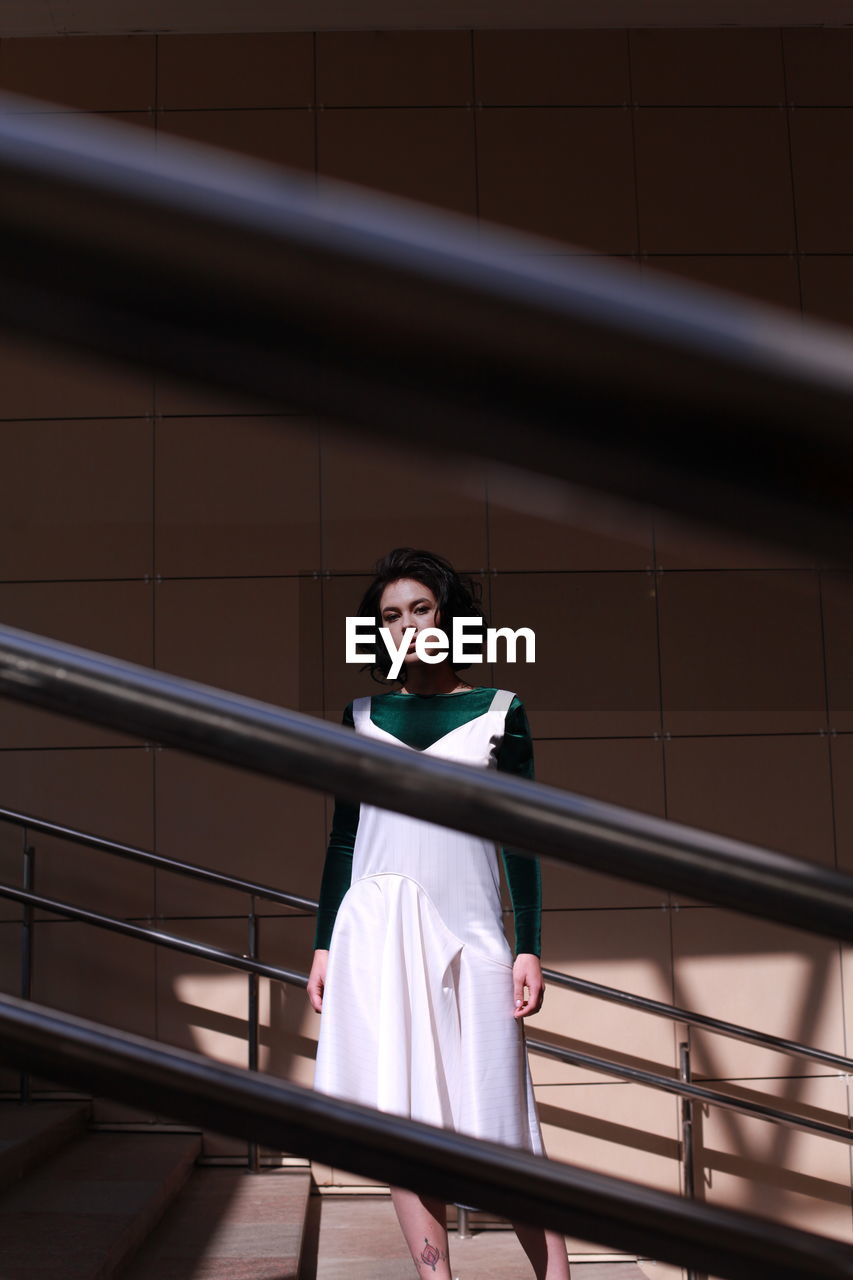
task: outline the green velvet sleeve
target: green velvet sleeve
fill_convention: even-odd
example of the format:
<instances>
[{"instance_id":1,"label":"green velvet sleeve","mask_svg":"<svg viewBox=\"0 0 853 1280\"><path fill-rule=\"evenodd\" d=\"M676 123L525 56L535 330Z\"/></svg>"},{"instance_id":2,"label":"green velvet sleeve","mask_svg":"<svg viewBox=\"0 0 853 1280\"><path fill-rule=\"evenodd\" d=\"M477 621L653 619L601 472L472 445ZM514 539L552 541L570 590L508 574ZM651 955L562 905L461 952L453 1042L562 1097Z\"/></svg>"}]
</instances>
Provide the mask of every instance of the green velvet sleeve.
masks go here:
<instances>
[{"instance_id":1,"label":"green velvet sleeve","mask_svg":"<svg viewBox=\"0 0 853 1280\"><path fill-rule=\"evenodd\" d=\"M328 949L339 906L351 883L353 851L359 817L360 805L336 798L332 825L326 855L321 885L314 944L315 949ZM352 703L343 712L342 725L354 729Z\"/></svg>"},{"instance_id":2,"label":"green velvet sleeve","mask_svg":"<svg viewBox=\"0 0 853 1280\"><path fill-rule=\"evenodd\" d=\"M538 857L502 848L502 858L514 916L516 954L541 954L541 878ZM520 700L514 697L506 716L505 734L497 753L497 769L534 779L533 746L525 710Z\"/></svg>"}]
</instances>

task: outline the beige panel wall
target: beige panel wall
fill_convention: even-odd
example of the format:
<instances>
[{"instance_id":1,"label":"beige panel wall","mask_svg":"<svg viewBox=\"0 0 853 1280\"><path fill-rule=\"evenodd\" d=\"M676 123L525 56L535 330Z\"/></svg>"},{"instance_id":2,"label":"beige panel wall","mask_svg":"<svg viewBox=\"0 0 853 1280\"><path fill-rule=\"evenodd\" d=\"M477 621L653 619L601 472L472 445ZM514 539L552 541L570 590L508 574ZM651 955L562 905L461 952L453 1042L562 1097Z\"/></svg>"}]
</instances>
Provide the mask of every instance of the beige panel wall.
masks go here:
<instances>
[{"instance_id":1,"label":"beige panel wall","mask_svg":"<svg viewBox=\"0 0 853 1280\"><path fill-rule=\"evenodd\" d=\"M145 373L127 373L5 337L0 344L0 432L5 480L0 515L0 617L15 624L337 720L346 701L369 686L342 663L342 628L374 559L394 544L428 545L481 576L494 622L535 625L540 645L536 668L483 669L482 683L510 684L528 704L541 780L849 869L853 863L853 818L847 784L853 740L850 578L838 569L679 526L654 514L591 522L584 504L457 455L424 464L298 416L258 416L246 405ZM803 30L321 33L2 40L0 85L76 111L105 113L145 129L152 145L168 134L214 143L318 174L343 177L555 238L543 253L612 255L647 273L660 268L812 315L853 322L853 259L848 156L853 126L853 31ZM311 895L317 891L331 806L322 797L9 704L0 709L1 803ZM837 946L590 872L545 867L544 961L552 966L843 1052L849 1023L850 957ZM75 924L37 921L35 998L234 1061L245 1061L246 980ZM702 1118L700 1195L754 1209L851 1240L850 1163L844 1147L715 1112ZM551 1154L670 1189L681 1183L676 1100L533 1058ZM246 938L245 899L39 839L38 889L242 952ZM697 1073L843 1124L849 1112L846 1080L817 1067L722 1040L693 1037ZM668 1023L552 990L534 1029L567 1043L670 1074L676 1069L680 1031ZM308 1083L317 1021L299 992L264 987L262 1065ZM264 958L303 969L310 963L311 920L271 907L260 926ZM0 902L3 988L18 990L18 907ZM19 835L0 827L2 874L19 876ZM240 1144L210 1135L209 1153L236 1152ZM327 1182L355 1181L328 1169Z\"/></svg>"}]
</instances>

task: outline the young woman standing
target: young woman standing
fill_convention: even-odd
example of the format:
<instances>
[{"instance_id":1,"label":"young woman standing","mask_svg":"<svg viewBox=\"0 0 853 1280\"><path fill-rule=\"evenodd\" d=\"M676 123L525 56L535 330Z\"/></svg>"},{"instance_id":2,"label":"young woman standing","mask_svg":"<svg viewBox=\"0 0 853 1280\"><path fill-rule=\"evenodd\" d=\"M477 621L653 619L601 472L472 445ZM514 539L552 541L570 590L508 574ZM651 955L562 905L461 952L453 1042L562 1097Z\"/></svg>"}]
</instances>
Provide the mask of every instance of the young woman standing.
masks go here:
<instances>
[{"instance_id":1,"label":"young woman standing","mask_svg":"<svg viewBox=\"0 0 853 1280\"><path fill-rule=\"evenodd\" d=\"M491 841L380 808L337 801L326 859L308 992L313 1008L322 1015L314 1088L389 1112L541 1154L543 1150L521 1020L540 1009L544 993L539 956L540 886L538 860L503 849L502 859L514 908L516 947L514 960L503 930L497 845ZM523 705L511 691L468 685L449 662L423 663L416 653L413 636L399 678L401 687L379 696L356 698L345 710L343 722L368 737L460 763L533 777L532 744ZM450 635L454 618L480 615L472 588L441 556L401 547L382 559L357 612L388 628L399 650L406 628L440 627ZM420 1276L450 1280L445 1203L399 1188L391 1188L397 1216ZM570 1280L565 1244L556 1232L514 1224L538 1280ZM391 660L384 655L376 664L387 674Z\"/></svg>"}]
</instances>

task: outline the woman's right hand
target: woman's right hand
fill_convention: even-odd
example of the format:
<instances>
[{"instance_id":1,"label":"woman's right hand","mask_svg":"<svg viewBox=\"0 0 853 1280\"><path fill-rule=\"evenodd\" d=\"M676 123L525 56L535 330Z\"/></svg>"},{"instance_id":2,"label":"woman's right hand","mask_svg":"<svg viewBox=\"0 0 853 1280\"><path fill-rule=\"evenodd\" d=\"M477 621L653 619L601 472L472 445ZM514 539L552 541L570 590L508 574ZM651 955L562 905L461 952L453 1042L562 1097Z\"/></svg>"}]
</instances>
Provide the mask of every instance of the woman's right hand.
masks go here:
<instances>
[{"instance_id":1,"label":"woman's right hand","mask_svg":"<svg viewBox=\"0 0 853 1280\"><path fill-rule=\"evenodd\" d=\"M318 1013L322 1012L323 995L325 983L328 954L328 950L316 950L308 980L307 987L308 998L314 1010Z\"/></svg>"}]
</instances>

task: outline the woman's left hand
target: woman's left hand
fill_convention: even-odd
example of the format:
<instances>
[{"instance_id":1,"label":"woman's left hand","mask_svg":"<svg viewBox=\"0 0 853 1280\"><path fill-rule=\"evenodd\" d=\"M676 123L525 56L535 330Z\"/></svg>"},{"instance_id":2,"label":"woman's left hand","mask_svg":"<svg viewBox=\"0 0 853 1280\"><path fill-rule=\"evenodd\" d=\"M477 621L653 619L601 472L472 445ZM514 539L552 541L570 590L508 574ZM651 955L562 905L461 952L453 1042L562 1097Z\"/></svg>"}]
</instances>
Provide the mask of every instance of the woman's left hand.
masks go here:
<instances>
[{"instance_id":1,"label":"woman's left hand","mask_svg":"<svg viewBox=\"0 0 853 1280\"><path fill-rule=\"evenodd\" d=\"M540 958L534 954L522 953L516 957L513 967L513 980L515 1005L514 1018L522 1018L536 1013L541 1009L544 993L544 985L542 977Z\"/></svg>"}]
</instances>

